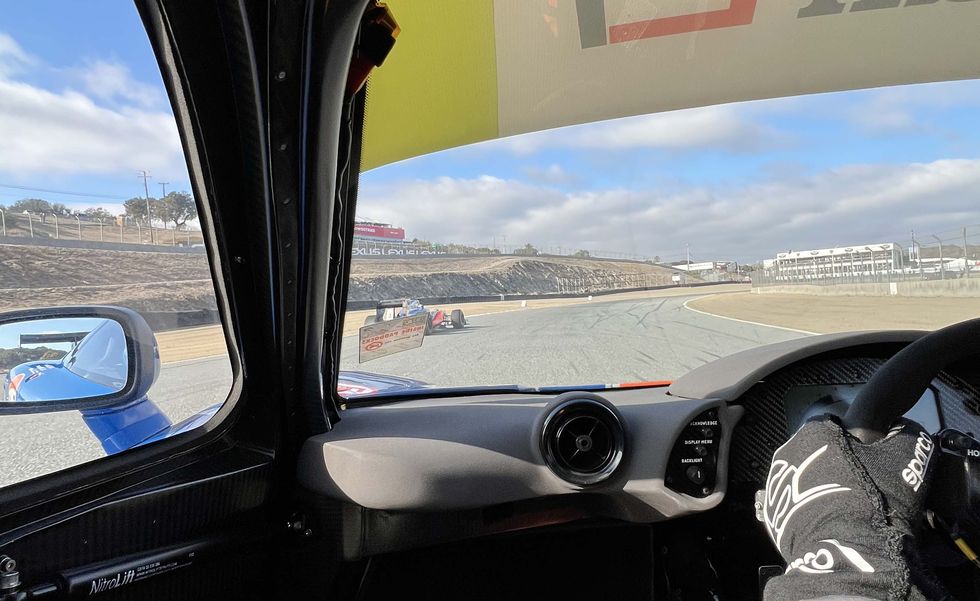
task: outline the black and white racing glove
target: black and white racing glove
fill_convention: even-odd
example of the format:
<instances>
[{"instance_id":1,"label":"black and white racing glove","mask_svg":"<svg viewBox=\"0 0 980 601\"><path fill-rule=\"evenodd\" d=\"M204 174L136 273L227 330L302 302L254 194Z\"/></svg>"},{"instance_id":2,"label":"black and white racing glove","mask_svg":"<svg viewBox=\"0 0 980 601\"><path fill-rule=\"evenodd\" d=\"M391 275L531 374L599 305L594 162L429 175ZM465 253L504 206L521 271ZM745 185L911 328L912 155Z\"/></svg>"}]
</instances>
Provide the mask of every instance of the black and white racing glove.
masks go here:
<instances>
[{"instance_id":1,"label":"black and white racing glove","mask_svg":"<svg viewBox=\"0 0 980 601\"><path fill-rule=\"evenodd\" d=\"M922 569L913 540L920 526L933 462L934 440L918 423L902 419L885 438L867 446L845 432L834 417L823 417L806 423L774 456L764 491L763 510L766 529L787 564L786 573L769 581L764 592L765 601L794 601L834 599L889 601L935 599L945 597Z\"/></svg>"}]
</instances>

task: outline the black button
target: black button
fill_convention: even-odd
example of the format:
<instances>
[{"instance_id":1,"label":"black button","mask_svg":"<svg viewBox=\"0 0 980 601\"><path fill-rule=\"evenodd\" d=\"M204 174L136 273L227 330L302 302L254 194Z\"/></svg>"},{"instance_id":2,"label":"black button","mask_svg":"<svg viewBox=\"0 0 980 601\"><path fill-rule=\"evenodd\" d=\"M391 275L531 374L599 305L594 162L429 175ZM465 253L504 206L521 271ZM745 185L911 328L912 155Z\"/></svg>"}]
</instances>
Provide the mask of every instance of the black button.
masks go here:
<instances>
[{"instance_id":1,"label":"black button","mask_svg":"<svg viewBox=\"0 0 980 601\"><path fill-rule=\"evenodd\" d=\"M697 485L702 484L705 480L705 473L703 469L697 466L693 465L687 468L686 473L687 478L693 483Z\"/></svg>"},{"instance_id":2,"label":"black button","mask_svg":"<svg viewBox=\"0 0 980 601\"><path fill-rule=\"evenodd\" d=\"M699 457L704 457L708 455L708 449L703 445L698 445L693 448L696 455L701 456Z\"/></svg>"},{"instance_id":3,"label":"black button","mask_svg":"<svg viewBox=\"0 0 980 601\"><path fill-rule=\"evenodd\" d=\"M705 426L698 428L698 432L702 438L709 439L714 438L714 429L710 427Z\"/></svg>"}]
</instances>

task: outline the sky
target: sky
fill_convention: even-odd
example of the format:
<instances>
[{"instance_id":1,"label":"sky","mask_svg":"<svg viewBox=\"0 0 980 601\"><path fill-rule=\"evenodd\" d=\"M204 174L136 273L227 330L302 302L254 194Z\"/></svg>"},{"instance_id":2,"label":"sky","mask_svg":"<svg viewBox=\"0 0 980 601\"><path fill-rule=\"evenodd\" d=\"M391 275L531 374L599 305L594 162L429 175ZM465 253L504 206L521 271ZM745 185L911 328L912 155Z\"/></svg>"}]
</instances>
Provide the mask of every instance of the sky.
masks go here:
<instances>
[{"instance_id":1,"label":"sky","mask_svg":"<svg viewBox=\"0 0 980 601\"><path fill-rule=\"evenodd\" d=\"M552 130L450 150L378 168L363 174L357 213L360 218L403 226L409 238L484 246L532 244L543 250L580 249L681 260L689 247L693 260L757 261L782 251L907 240L913 228L920 237L980 223L980 81L961 81L721 105ZM71 3L36 0L5 3L0 16L0 205L26 197L39 197L80 209L98 205L120 213L122 200L144 194L139 170L151 172L150 195L160 196L160 182L169 182L168 190L191 190L175 124L157 66L135 8L128 2Z\"/></svg>"},{"instance_id":2,"label":"sky","mask_svg":"<svg viewBox=\"0 0 980 601\"><path fill-rule=\"evenodd\" d=\"M31 321L14 322L0 326L0 349L9 349L21 347L29 348L40 346L62 350L70 350L71 345L67 343L20 344L20 334L57 334L83 332L89 332L106 320L99 318L52 318Z\"/></svg>"},{"instance_id":3,"label":"sky","mask_svg":"<svg viewBox=\"0 0 980 601\"><path fill-rule=\"evenodd\" d=\"M0 13L0 204L8 205L21 198L37 197L78 209L99 206L121 214L123 200L144 194L143 180L137 177L137 171L150 171L149 195L161 196L160 182L168 182L167 192L191 190L176 125L153 53L134 4L120 0L88 3L41 0L26 2L5 2Z\"/></svg>"},{"instance_id":4,"label":"sky","mask_svg":"<svg viewBox=\"0 0 980 601\"><path fill-rule=\"evenodd\" d=\"M728 260L751 262L774 257L777 252L908 240L913 229L920 241L933 232L956 241L963 226L980 224L980 82L971 80L795 97L707 107L576 126L482 143L377 168L362 176L357 216L405 227L408 237L436 241L452 228L456 242L484 245L531 243L540 249L587 249L684 261L688 247L695 261ZM980 244L980 227L971 228L971 243Z\"/></svg>"}]
</instances>

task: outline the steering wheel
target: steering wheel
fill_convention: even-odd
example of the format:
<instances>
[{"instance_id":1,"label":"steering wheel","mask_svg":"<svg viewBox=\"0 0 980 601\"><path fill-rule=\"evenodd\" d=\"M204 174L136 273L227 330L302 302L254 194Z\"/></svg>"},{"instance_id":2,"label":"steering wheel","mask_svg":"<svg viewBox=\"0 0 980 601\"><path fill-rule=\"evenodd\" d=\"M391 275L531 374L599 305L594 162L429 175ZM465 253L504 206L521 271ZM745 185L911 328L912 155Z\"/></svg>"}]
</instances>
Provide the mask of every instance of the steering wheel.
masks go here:
<instances>
[{"instance_id":1,"label":"steering wheel","mask_svg":"<svg viewBox=\"0 0 980 601\"><path fill-rule=\"evenodd\" d=\"M852 435L867 444L883 438L897 419L913 407L939 372L952 363L980 353L980 319L974 319L946 327L926 335L906 347L885 363L866 384L858 394L843 418L843 424Z\"/></svg>"},{"instance_id":2,"label":"steering wheel","mask_svg":"<svg viewBox=\"0 0 980 601\"><path fill-rule=\"evenodd\" d=\"M887 361L863 387L841 421L850 434L867 444L882 439L897 419L913 407L939 372L956 361L980 355L980 319L973 319L941 329L926 335L906 347ZM927 504L926 518L935 528L945 531L964 555L974 564L980 566L974 548L980 548L980 442L971 436L952 429L945 429L936 436L938 449L933 461L937 461Z\"/></svg>"}]
</instances>

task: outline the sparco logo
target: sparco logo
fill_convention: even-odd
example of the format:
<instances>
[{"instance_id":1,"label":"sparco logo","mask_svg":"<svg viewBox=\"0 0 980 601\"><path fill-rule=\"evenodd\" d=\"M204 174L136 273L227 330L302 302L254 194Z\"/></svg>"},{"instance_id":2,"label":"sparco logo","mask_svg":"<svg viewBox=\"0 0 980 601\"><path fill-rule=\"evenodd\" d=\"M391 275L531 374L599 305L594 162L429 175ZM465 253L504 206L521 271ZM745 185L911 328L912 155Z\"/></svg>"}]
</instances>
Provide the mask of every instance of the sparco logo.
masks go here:
<instances>
[{"instance_id":1,"label":"sparco logo","mask_svg":"<svg viewBox=\"0 0 980 601\"><path fill-rule=\"evenodd\" d=\"M107 578L103 577L92 581L89 593L90 596L120 587L132 583L135 576L135 570L130 570L118 573L113 577Z\"/></svg>"},{"instance_id":2,"label":"sparco logo","mask_svg":"<svg viewBox=\"0 0 980 601\"><path fill-rule=\"evenodd\" d=\"M874 568L853 548L843 545L834 539L826 539L819 542L828 546L819 549L815 552L808 552L788 565L785 573L795 570L811 574L825 574L834 572L836 564L834 554L835 550L854 567L864 573L875 573Z\"/></svg>"},{"instance_id":3,"label":"sparco logo","mask_svg":"<svg viewBox=\"0 0 980 601\"><path fill-rule=\"evenodd\" d=\"M929 463L934 446L934 444L930 436L924 432L920 432L915 446L913 458L902 472L902 476L905 481L914 491L918 491L923 481L926 469Z\"/></svg>"}]
</instances>

